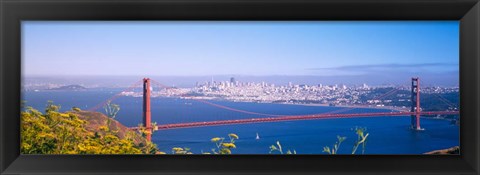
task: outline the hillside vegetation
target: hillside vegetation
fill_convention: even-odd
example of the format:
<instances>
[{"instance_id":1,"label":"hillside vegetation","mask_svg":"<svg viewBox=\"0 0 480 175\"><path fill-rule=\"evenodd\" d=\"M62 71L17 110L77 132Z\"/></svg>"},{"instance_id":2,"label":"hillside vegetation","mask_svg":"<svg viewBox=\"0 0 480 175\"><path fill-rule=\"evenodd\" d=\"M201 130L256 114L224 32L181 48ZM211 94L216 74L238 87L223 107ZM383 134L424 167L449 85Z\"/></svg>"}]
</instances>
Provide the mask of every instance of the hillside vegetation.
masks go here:
<instances>
[{"instance_id":1,"label":"hillside vegetation","mask_svg":"<svg viewBox=\"0 0 480 175\"><path fill-rule=\"evenodd\" d=\"M21 112L21 153L24 154L156 154L160 153L153 143L145 140L139 132L132 131L115 120L107 117L101 113L95 112L82 111L78 108L73 108L72 111L63 112L59 112L60 106L49 103L43 113L28 106L26 110Z\"/></svg>"}]
</instances>

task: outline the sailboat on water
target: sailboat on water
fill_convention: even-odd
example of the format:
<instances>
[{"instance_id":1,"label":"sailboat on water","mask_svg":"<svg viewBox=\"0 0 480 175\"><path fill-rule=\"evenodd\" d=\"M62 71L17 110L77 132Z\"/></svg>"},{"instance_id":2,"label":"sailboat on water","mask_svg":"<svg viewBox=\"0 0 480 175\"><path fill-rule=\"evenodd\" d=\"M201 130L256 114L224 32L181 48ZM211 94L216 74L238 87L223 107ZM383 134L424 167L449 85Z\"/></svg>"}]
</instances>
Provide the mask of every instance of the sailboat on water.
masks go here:
<instances>
[{"instance_id":1,"label":"sailboat on water","mask_svg":"<svg viewBox=\"0 0 480 175\"><path fill-rule=\"evenodd\" d=\"M260 138L257 132L256 134L256 140L259 140Z\"/></svg>"}]
</instances>

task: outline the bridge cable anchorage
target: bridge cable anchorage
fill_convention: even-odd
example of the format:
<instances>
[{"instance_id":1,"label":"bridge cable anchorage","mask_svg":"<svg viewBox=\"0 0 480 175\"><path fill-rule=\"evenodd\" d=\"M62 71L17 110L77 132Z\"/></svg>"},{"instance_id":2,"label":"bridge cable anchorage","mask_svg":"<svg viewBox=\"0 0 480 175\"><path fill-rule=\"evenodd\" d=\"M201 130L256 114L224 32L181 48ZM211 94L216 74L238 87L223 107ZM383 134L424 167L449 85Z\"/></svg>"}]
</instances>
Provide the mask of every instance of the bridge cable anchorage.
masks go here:
<instances>
[{"instance_id":1,"label":"bridge cable anchorage","mask_svg":"<svg viewBox=\"0 0 480 175\"><path fill-rule=\"evenodd\" d=\"M118 93L106 100L87 110L90 111L96 111L100 108L104 106L110 101L110 102L121 96L124 92L128 92L136 88L140 85L141 85L142 81L143 80L140 80L136 82L129 87L122 91Z\"/></svg>"}]
</instances>

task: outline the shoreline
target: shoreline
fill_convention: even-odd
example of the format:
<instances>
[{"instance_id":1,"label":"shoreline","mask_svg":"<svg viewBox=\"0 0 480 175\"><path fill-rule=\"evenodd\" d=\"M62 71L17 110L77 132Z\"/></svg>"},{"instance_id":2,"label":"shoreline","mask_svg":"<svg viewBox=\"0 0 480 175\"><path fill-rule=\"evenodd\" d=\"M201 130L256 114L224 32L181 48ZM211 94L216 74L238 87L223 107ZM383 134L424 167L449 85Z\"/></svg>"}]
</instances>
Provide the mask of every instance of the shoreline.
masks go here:
<instances>
[{"instance_id":1,"label":"shoreline","mask_svg":"<svg viewBox=\"0 0 480 175\"><path fill-rule=\"evenodd\" d=\"M206 97L208 98L202 97L175 97L169 96L171 97L165 97L158 96L152 98L172 98L176 99L193 100L199 100L220 101L233 102L238 103L236 102L243 103L248 103L269 104L275 104L288 105L309 106L331 107L350 108L371 109L379 109L392 110L398 112L402 112L409 111L409 108L406 107L388 106L364 105L338 105L330 106L330 104L325 104L311 103L307 104L297 103L288 103L282 102L284 103L266 102L251 101L231 100L226 99L211 97ZM133 96L131 97L135 97L137 96Z\"/></svg>"},{"instance_id":2,"label":"shoreline","mask_svg":"<svg viewBox=\"0 0 480 175\"><path fill-rule=\"evenodd\" d=\"M331 107L349 108L353 108L370 109L386 109L398 111L409 111L407 110L409 109L405 108L390 106L380 106L362 105L339 105L331 106L328 104L305 104L287 103L269 103L272 104L279 104L292 105L309 106L314 106Z\"/></svg>"},{"instance_id":3,"label":"shoreline","mask_svg":"<svg viewBox=\"0 0 480 175\"><path fill-rule=\"evenodd\" d=\"M290 105L307 106L311 106L330 107L351 108L371 109L384 109L393 110L398 112L403 111L408 111L408 108L397 107L391 106L383 106L363 105L339 105L331 106L328 104L318 104L312 103L308 104L294 103L285 103L265 102L245 101L235 101L223 99L217 99L211 98L213 99L201 99L204 100L221 101L234 102L249 103L268 104L273 104ZM196 99L190 98L181 98L179 99L185 99L194 100Z\"/></svg>"},{"instance_id":4,"label":"shoreline","mask_svg":"<svg viewBox=\"0 0 480 175\"><path fill-rule=\"evenodd\" d=\"M178 97L153 97L156 98L172 98L188 100L201 100L218 101L222 101L238 103L248 103L269 104L273 104L288 105L309 106L331 107L350 108L372 109L380 109L393 110L397 112L405 111L409 111L409 109L405 107L406 108L391 106L384 106L364 105L340 105L330 106L330 104L325 104L311 103L307 104L295 103L285 103L265 102L249 101L231 100L218 98L214 98L210 97L211 98L206 98Z\"/></svg>"}]
</instances>

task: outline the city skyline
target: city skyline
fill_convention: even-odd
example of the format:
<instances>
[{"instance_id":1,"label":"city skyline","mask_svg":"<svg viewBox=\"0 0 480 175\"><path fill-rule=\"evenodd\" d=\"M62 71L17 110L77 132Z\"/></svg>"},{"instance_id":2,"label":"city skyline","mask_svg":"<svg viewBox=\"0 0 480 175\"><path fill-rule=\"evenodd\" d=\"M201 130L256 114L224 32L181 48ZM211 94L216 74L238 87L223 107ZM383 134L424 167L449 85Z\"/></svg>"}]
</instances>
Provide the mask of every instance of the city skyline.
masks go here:
<instances>
[{"instance_id":1,"label":"city skyline","mask_svg":"<svg viewBox=\"0 0 480 175\"><path fill-rule=\"evenodd\" d=\"M171 76L167 77L154 76L148 77L156 80L167 86L186 88L193 87L198 83L215 82L219 83L228 81L233 77L237 81L243 83L260 83L264 82L269 84L273 84L279 86L284 86L290 84L290 83L298 85L336 85L361 86L364 84L375 87L390 86L409 86L409 82L412 77L399 80L384 81L376 83L375 79L361 79L346 81L349 77L326 79L323 77L311 77L293 76L289 77L285 76L264 76L260 77L250 76L208 76L186 77ZM129 87L133 83L143 78L148 78L144 76L89 76L52 76L50 77L38 76L28 77L29 76L23 78L23 86L44 85L48 84L57 86L70 85L80 85L90 87ZM459 87L459 84L447 84L437 83L443 78L438 76L438 79L424 79L420 77L423 87Z\"/></svg>"},{"instance_id":2,"label":"city skyline","mask_svg":"<svg viewBox=\"0 0 480 175\"><path fill-rule=\"evenodd\" d=\"M74 76L88 75L92 76L101 75L166 76L189 77L200 76L275 77L316 77L309 81L340 79L348 83L363 80L367 83L374 84L417 76L436 81L439 84L458 85L458 21L380 22L66 22L24 21L22 25L22 50L23 76L52 76L57 75ZM380 82L368 82L369 77L375 77Z\"/></svg>"}]
</instances>

